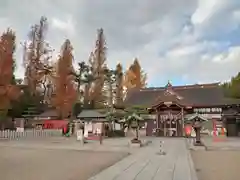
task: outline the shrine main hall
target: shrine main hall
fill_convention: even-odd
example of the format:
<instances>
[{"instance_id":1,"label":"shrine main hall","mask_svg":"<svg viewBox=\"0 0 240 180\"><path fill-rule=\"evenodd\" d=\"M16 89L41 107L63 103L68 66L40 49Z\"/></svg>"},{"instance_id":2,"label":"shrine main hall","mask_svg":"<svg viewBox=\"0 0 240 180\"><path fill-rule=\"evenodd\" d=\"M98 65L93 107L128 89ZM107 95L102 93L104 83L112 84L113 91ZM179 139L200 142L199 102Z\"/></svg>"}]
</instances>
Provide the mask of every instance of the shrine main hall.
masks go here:
<instances>
[{"instance_id":1,"label":"shrine main hall","mask_svg":"<svg viewBox=\"0 0 240 180\"><path fill-rule=\"evenodd\" d=\"M125 101L125 106L135 106L147 108L149 110L149 114L140 114L146 121L146 135L149 136L156 135L156 131L158 136L183 136L185 124L188 122L188 119L194 116L199 116L207 121L208 127L203 128L214 129L213 124L224 127L227 131L227 136L240 136L240 99L229 98L225 97L223 88L221 87L219 83L204 84L200 84L181 86L173 86L169 82L165 87L153 88L132 89L127 94Z\"/></svg>"}]
</instances>

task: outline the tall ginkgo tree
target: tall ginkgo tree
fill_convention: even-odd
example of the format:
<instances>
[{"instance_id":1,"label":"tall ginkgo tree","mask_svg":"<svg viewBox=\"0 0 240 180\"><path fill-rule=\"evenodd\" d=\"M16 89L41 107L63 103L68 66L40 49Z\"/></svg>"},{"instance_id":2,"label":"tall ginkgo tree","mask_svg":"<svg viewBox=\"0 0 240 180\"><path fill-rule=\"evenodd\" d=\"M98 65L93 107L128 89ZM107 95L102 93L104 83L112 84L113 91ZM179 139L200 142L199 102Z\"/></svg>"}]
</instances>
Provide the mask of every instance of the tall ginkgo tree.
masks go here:
<instances>
[{"instance_id":1,"label":"tall ginkgo tree","mask_svg":"<svg viewBox=\"0 0 240 180\"><path fill-rule=\"evenodd\" d=\"M122 106L123 104L123 100L124 96L123 95L123 69L121 64L119 64L121 63L117 64L116 69L116 76L115 80L116 78L115 89L115 104L118 106Z\"/></svg>"},{"instance_id":2,"label":"tall ginkgo tree","mask_svg":"<svg viewBox=\"0 0 240 180\"><path fill-rule=\"evenodd\" d=\"M14 100L18 99L18 98L20 94L20 89L15 85L14 85L12 80L13 78L14 62L15 42L15 38L16 40L15 33L11 30L9 29L1 35L0 40L0 114L1 122L2 126L0 127L4 128L4 120L6 120L6 116L8 111L11 107L11 101Z\"/></svg>"},{"instance_id":3,"label":"tall ginkgo tree","mask_svg":"<svg viewBox=\"0 0 240 180\"><path fill-rule=\"evenodd\" d=\"M23 62L26 70L25 73L25 82L28 86L32 95L36 95L38 92L37 93L37 88L39 87L43 88L43 96L46 98L47 89L49 84L49 81L52 81L53 75L53 68L49 63L50 59L52 58L52 54L53 50L50 46L45 39L46 38L47 26L48 26L47 19L46 17L41 17L39 24L37 24L33 25L30 32L28 36L28 41L26 41L23 45L24 49L23 56Z\"/></svg>"},{"instance_id":4,"label":"tall ginkgo tree","mask_svg":"<svg viewBox=\"0 0 240 180\"><path fill-rule=\"evenodd\" d=\"M57 71L56 73L57 75L55 83L56 88L55 91L55 95L53 98L53 104L58 112L59 116L61 119L66 118L72 115L73 105L76 100L77 96L76 89L75 91L74 84L74 76L72 75L73 69L73 64L72 66L73 60L73 56L72 52L73 48L69 40L66 40L62 46L61 53L57 63Z\"/></svg>"},{"instance_id":5,"label":"tall ginkgo tree","mask_svg":"<svg viewBox=\"0 0 240 180\"><path fill-rule=\"evenodd\" d=\"M98 108L98 107L102 107L104 103L104 99L105 99L103 90L105 78L105 74L104 74L106 62L106 50L107 52L106 42L103 29L99 29L97 34L97 38L95 46L95 49L91 54L89 59L89 63L93 76L95 79L91 84L91 86L89 92L89 96L90 100L93 104L93 107Z\"/></svg>"},{"instance_id":6,"label":"tall ginkgo tree","mask_svg":"<svg viewBox=\"0 0 240 180\"><path fill-rule=\"evenodd\" d=\"M146 87L146 83L147 77L146 73L144 72L140 64L138 59L136 57L133 63L125 73L124 78L124 87L128 90L134 88L138 88L138 89Z\"/></svg>"}]
</instances>

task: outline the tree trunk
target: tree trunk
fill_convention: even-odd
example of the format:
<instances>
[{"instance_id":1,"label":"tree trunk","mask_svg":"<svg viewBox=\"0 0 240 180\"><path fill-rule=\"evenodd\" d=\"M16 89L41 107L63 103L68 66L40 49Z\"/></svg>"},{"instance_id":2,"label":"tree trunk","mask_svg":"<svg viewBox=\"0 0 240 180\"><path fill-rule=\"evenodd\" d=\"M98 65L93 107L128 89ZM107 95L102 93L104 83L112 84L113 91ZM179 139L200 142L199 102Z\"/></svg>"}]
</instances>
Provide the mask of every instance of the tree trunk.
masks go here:
<instances>
[{"instance_id":1,"label":"tree trunk","mask_svg":"<svg viewBox=\"0 0 240 180\"><path fill-rule=\"evenodd\" d=\"M115 123L115 120L112 121L113 127L113 132L116 128Z\"/></svg>"},{"instance_id":2,"label":"tree trunk","mask_svg":"<svg viewBox=\"0 0 240 180\"><path fill-rule=\"evenodd\" d=\"M84 105L85 107L89 105L89 94L90 84L85 84L84 93Z\"/></svg>"},{"instance_id":3,"label":"tree trunk","mask_svg":"<svg viewBox=\"0 0 240 180\"><path fill-rule=\"evenodd\" d=\"M136 137L137 141L139 138L139 132L137 127L136 129Z\"/></svg>"},{"instance_id":4,"label":"tree trunk","mask_svg":"<svg viewBox=\"0 0 240 180\"><path fill-rule=\"evenodd\" d=\"M139 137L139 122L137 122L136 133L136 138L138 141Z\"/></svg>"},{"instance_id":5,"label":"tree trunk","mask_svg":"<svg viewBox=\"0 0 240 180\"><path fill-rule=\"evenodd\" d=\"M112 83L110 80L109 85L109 92L108 105L111 107L109 108L113 108L113 94Z\"/></svg>"}]
</instances>

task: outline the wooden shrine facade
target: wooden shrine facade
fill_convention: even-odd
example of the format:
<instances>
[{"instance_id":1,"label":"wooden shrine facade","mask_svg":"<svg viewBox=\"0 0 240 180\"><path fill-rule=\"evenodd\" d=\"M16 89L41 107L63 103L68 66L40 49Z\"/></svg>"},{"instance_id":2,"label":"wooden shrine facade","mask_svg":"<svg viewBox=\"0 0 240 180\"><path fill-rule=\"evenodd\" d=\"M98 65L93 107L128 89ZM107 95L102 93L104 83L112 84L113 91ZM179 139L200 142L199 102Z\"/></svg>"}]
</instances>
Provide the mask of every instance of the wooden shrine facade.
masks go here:
<instances>
[{"instance_id":1,"label":"wooden shrine facade","mask_svg":"<svg viewBox=\"0 0 240 180\"><path fill-rule=\"evenodd\" d=\"M147 133L147 135L152 135L154 134L158 136L166 136L170 137L183 136L184 118L185 107L180 102L182 98L178 95L172 90L172 86L168 83L166 90L163 95L158 97L155 102L152 106L150 110L150 113L154 113L156 118L153 122L154 123L148 122Z\"/></svg>"},{"instance_id":2,"label":"wooden shrine facade","mask_svg":"<svg viewBox=\"0 0 240 180\"><path fill-rule=\"evenodd\" d=\"M221 87L218 83L206 84L202 84L183 86L172 86L169 82L165 87L155 88L134 89L128 93L126 97L125 104L129 106L143 106L149 109L149 113L151 115L145 118L147 126L146 127L146 135L149 136L155 135L162 136L184 136L184 129L186 120L194 115L198 114L207 119L206 127L213 128L212 122L216 120L219 122L223 120L223 110L226 106L234 104L240 104L240 100L225 98L224 93Z\"/></svg>"},{"instance_id":3,"label":"wooden shrine facade","mask_svg":"<svg viewBox=\"0 0 240 180\"><path fill-rule=\"evenodd\" d=\"M183 134L183 126L184 108L178 104L174 102L167 102L169 103L164 103L158 104L160 105L155 108L156 118L156 135L161 136L182 136Z\"/></svg>"}]
</instances>

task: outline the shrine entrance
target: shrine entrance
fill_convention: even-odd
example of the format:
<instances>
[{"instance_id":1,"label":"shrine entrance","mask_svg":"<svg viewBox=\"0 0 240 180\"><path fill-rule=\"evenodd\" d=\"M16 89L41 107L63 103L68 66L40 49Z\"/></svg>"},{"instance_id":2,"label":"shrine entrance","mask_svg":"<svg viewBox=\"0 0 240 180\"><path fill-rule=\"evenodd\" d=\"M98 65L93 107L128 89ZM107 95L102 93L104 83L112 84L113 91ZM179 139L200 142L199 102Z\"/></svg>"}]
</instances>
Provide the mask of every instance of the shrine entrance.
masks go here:
<instances>
[{"instance_id":1,"label":"shrine entrance","mask_svg":"<svg viewBox=\"0 0 240 180\"><path fill-rule=\"evenodd\" d=\"M178 137L183 136L184 127L183 120L183 112L184 114L183 108L182 106L176 103L172 102L164 102L155 107L156 117L156 135L159 136L174 137Z\"/></svg>"},{"instance_id":2,"label":"shrine entrance","mask_svg":"<svg viewBox=\"0 0 240 180\"><path fill-rule=\"evenodd\" d=\"M159 136L176 137L183 136L184 128L184 122L183 118L184 114L184 108L181 104L183 97L179 96L176 92L175 94L173 87L170 83L168 83L164 92L157 97L155 102L152 106L151 108L151 112L154 112L156 115L156 119L154 124L155 126L155 135Z\"/></svg>"}]
</instances>

